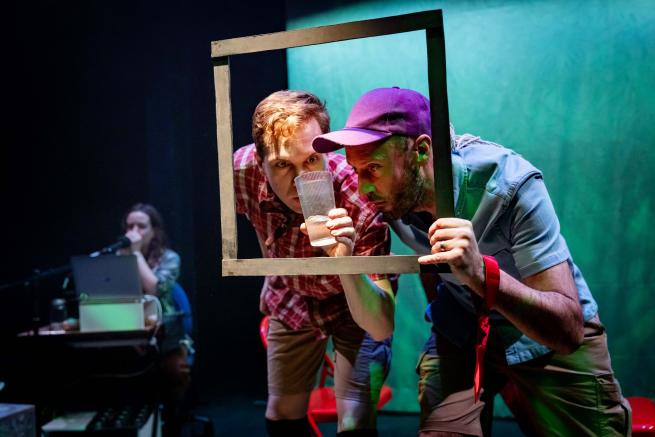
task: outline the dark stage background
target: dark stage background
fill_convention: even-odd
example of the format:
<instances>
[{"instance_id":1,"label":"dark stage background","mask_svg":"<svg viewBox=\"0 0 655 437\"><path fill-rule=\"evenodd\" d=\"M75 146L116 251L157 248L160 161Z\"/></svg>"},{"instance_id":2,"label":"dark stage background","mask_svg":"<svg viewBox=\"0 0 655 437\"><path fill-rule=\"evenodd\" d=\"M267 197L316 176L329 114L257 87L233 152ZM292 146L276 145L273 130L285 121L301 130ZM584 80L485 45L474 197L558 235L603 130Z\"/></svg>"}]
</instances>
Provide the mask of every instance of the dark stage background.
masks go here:
<instances>
[{"instance_id":1,"label":"dark stage background","mask_svg":"<svg viewBox=\"0 0 655 437\"><path fill-rule=\"evenodd\" d=\"M173 247L182 256L181 284L186 288L195 310L197 352L196 381L202 393L210 396L236 392L253 397L265 397L265 356L258 339L258 300L261 278L224 279L220 277L220 234L213 74L210 59L210 40L285 30L284 1L266 1L245 9L240 2L182 1L149 2L145 1L94 2L13 1L12 56L3 63L10 76L8 89L9 135L2 145L2 262L0 266L0 284L27 278L35 267L42 270L67 263L71 255L88 253L115 241L120 234L120 219L125 210L138 200L153 203L162 212ZM285 51L234 58L232 81L235 145L250 143L250 116L260 98L287 85ZM0 308L0 333L10 335L29 328L33 308L28 290L18 286L2 292ZM42 282L40 294L42 318L52 297L60 293L62 277ZM259 249L248 227L240 234L240 256L257 258Z\"/></svg>"}]
</instances>

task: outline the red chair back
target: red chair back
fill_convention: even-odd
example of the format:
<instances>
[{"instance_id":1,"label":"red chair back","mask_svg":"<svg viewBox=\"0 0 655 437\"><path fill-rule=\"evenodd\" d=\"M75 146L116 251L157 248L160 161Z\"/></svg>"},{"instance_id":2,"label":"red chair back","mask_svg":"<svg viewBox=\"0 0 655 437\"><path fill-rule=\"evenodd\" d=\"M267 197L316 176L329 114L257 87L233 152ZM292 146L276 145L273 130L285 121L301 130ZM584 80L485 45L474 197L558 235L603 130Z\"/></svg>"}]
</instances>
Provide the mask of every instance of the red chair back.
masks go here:
<instances>
[{"instance_id":1,"label":"red chair back","mask_svg":"<svg viewBox=\"0 0 655 437\"><path fill-rule=\"evenodd\" d=\"M643 397L626 397L632 409L632 434L647 437L655 437L655 402L649 398Z\"/></svg>"}]
</instances>

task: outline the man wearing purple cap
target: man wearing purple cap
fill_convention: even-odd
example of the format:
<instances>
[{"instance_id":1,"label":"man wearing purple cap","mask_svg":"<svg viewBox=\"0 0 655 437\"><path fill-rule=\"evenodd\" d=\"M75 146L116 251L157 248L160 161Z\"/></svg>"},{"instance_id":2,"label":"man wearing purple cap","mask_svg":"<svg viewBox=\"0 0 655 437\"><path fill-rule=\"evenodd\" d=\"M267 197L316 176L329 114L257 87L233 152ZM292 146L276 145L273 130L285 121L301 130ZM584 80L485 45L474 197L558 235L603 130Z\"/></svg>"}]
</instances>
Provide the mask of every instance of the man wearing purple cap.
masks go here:
<instances>
[{"instance_id":1,"label":"man wearing purple cap","mask_svg":"<svg viewBox=\"0 0 655 437\"><path fill-rule=\"evenodd\" d=\"M306 415L310 396L330 336L335 350L334 389L338 413L339 436L376 436L376 407L382 385L389 371L395 300L390 279L387 275L310 275L303 276L267 275L261 294L260 309L269 316L267 357L268 367L268 398L266 412L266 429L272 437L303 437L311 435ZM329 129L329 115L323 103L315 95L302 91L285 90L272 93L257 105L252 120L253 143L234 152L234 177L237 212L245 214L255 229L264 258L300 258L317 256L386 255L390 249L389 231L375 207L357 192L357 176L340 154L321 155L311 148L311 139ZM330 211L327 226L338 243L325 249L311 246L308 236L301 229L303 217L294 178L302 173L327 169L332 175L337 208Z\"/></svg>"},{"instance_id":2,"label":"man wearing purple cap","mask_svg":"<svg viewBox=\"0 0 655 437\"><path fill-rule=\"evenodd\" d=\"M494 395L500 393L527 435L627 435L630 431L630 411L611 368L604 327L599 320L597 306L560 233L558 220L548 195L541 172L515 152L471 135L456 136L451 127L451 153L456 217L437 218L429 104L428 99L413 90L383 87L364 94L354 105L344 129L317 136L313 141L314 150L325 153L345 146L347 160L359 174L359 190L375 204L401 239L421 255L419 264L448 263L453 274L441 275L436 285L436 295L425 313L434 326L419 363L419 401L421 408L421 435L490 435Z\"/></svg>"}]
</instances>

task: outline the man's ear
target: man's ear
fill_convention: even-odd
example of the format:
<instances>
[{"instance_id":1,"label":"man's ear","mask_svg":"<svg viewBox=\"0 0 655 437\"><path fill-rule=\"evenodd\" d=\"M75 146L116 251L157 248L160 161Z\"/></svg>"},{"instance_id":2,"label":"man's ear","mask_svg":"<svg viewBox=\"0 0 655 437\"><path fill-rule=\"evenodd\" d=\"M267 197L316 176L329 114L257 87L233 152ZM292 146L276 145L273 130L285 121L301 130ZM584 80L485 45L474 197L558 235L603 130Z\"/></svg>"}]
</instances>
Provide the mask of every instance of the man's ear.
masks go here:
<instances>
[{"instance_id":1,"label":"man's ear","mask_svg":"<svg viewBox=\"0 0 655 437\"><path fill-rule=\"evenodd\" d=\"M417 162L420 166L430 162L431 157L432 153L432 145L430 136L423 134L415 139L414 145L417 155Z\"/></svg>"}]
</instances>

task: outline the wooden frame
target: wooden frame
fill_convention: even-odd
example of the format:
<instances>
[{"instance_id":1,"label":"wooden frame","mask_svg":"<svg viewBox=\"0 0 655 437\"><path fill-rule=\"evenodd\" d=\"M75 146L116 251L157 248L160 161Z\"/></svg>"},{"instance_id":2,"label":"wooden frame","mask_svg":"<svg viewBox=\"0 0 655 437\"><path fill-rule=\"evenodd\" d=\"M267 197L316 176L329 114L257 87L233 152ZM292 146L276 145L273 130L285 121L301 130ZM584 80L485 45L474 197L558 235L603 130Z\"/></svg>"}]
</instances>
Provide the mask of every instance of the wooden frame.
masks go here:
<instances>
[{"instance_id":1,"label":"wooden frame","mask_svg":"<svg viewBox=\"0 0 655 437\"><path fill-rule=\"evenodd\" d=\"M415 255L330 258L331 257L237 259L237 235L233 170L233 144L230 87L230 56L319 44L422 30L426 33L428 76L434 156L439 157L434 164L437 209L441 217L454 215L446 73L445 50L442 10L434 10L384 18L215 41L211 42L211 55L213 64L215 88L222 245L222 276L308 275L308 271L314 274L399 273L415 273L421 271Z\"/></svg>"}]
</instances>

